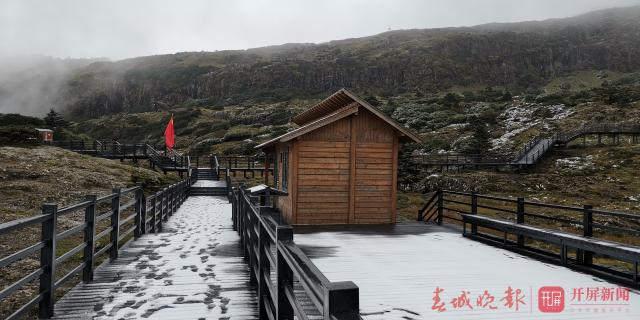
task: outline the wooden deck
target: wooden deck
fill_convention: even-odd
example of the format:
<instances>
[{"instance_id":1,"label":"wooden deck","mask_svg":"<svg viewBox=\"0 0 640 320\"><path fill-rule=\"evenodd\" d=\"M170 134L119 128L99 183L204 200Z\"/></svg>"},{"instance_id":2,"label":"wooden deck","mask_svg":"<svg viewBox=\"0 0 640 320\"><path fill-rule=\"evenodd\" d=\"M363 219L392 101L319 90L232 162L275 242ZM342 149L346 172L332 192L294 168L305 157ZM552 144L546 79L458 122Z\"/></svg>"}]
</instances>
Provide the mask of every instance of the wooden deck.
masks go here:
<instances>
[{"instance_id":1,"label":"wooden deck","mask_svg":"<svg viewBox=\"0 0 640 320\"><path fill-rule=\"evenodd\" d=\"M618 288L618 286L587 274L576 272L564 267L545 263L508 251L463 238L458 228L412 223L406 223L395 226L358 226L315 229L296 229L295 241L330 281L351 280L360 288L360 310L364 320L411 319L601 319L640 319L640 293L631 289L629 302L612 302L596 305L580 305L572 299L573 288ZM538 309L538 289L543 286L561 286L565 291L565 310L560 313L541 313ZM505 307L503 299L505 291L509 286L523 290L525 305L521 305L518 311ZM485 290L495 296L496 311L477 307L476 300ZM454 309L451 302L454 297L459 297L463 291L468 291L472 310L468 308ZM432 309L435 287L444 289L441 296L447 310L440 313ZM586 300L583 304L595 303Z\"/></svg>"},{"instance_id":2,"label":"wooden deck","mask_svg":"<svg viewBox=\"0 0 640 320\"><path fill-rule=\"evenodd\" d=\"M248 267L243 260L238 236L231 228L231 206L224 197L189 197L165 225L162 233L144 235L121 250L119 258L98 268L93 283L78 285L55 304L55 319L257 319L257 303L254 289L249 283Z\"/></svg>"}]
</instances>

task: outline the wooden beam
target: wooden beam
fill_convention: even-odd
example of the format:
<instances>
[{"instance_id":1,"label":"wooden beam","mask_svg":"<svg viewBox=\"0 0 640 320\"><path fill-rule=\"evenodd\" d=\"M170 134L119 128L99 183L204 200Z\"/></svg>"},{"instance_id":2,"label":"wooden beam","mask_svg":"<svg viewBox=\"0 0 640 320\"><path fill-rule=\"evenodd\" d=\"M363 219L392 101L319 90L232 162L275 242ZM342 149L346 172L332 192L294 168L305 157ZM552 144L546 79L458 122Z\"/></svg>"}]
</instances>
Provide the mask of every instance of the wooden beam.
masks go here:
<instances>
[{"instance_id":1,"label":"wooden beam","mask_svg":"<svg viewBox=\"0 0 640 320\"><path fill-rule=\"evenodd\" d=\"M392 175L392 179L391 210L391 223L396 223L397 217L397 187L398 165L398 161L399 139L395 135L393 143L393 150Z\"/></svg>"},{"instance_id":2,"label":"wooden beam","mask_svg":"<svg viewBox=\"0 0 640 320\"><path fill-rule=\"evenodd\" d=\"M356 173L356 160L357 132L354 119L356 115L353 115L349 118L350 122L350 155L349 178L349 210L348 223L355 223L355 187L356 183L355 179Z\"/></svg>"},{"instance_id":3,"label":"wooden beam","mask_svg":"<svg viewBox=\"0 0 640 320\"><path fill-rule=\"evenodd\" d=\"M290 182L289 185L288 190L290 190L289 195L291 202L290 206L291 210L292 221L295 225L297 222L297 199L298 195L297 191L298 177L298 148L297 144L300 142L296 141L293 141L290 148L289 153L290 158L289 171Z\"/></svg>"},{"instance_id":4,"label":"wooden beam","mask_svg":"<svg viewBox=\"0 0 640 320\"><path fill-rule=\"evenodd\" d=\"M264 174L264 181L265 185L269 186L269 153L266 153L265 151L265 155Z\"/></svg>"}]
</instances>

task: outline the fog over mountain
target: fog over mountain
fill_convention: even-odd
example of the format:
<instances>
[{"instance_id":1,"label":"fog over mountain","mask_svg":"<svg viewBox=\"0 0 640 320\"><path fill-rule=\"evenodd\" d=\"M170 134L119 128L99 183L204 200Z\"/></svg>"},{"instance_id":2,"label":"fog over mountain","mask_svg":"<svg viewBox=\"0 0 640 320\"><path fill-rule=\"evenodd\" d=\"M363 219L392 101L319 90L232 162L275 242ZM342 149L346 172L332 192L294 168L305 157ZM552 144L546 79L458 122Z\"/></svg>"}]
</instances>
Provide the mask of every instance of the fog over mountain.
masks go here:
<instances>
[{"instance_id":1,"label":"fog over mountain","mask_svg":"<svg viewBox=\"0 0 640 320\"><path fill-rule=\"evenodd\" d=\"M27 115L41 116L52 108L62 110L61 92L73 71L101 59L62 59L43 56L14 56L12 57L0 57L0 113L19 113Z\"/></svg>"},{"instance_id":2,"label":"fog over mountain","mask_svg":"<svg viewBox=\"0 0 640 320\"><path fill-rule=\"evenodd\" d=\"M0 4L0 56L32 54L79 58L96 57L108 57L115 60L140 56L188 51L206 51L244 49L288 43L317 43L340 39L368 36L391 30L470 26L494 22L514 22L568 17L599 9L640 4L639 0L465 0L280 0L193 0L183 1L161 0L112 0L108 1L86 0L2 0Z\"/></svg>"},{"instance_id":3,"label":"fog over mountain","mask_svg":"<svg viewBox=\"0 0 640 320\"><path fill-rule=\"evenodd\" d=\"M605 14L581 16L583 20L562 18L595 9L619 5L640 4L640 0L528 1L490 0L486 1L454 0L445 2L428 0L370 1L243 1L223 2L194 0L188 2L156 1L62 1L7 0L0 5L0 113L15 112L40 116L51 107L65 112L69 109L82 117L115 112L149 110L150 105L179 103L189 99L201 99L221 103L268 95L274 99L327 92L341 86L393 91L442 89L450 85L471 83L512 85L519 81L537 83L562 72L581 69L610 67L620 71L633 71L637 24L632 20L639 17L637 8L612 10L615 20ZM519 66L534 66L541 63L547 66L531 79L516 79ZM157 55L88 66L95 61L117 61L122 58ZM420 29L481 24L499 22L468 28ZM546 60L539 50L553 50L555 56ZM469 70L463 63L473 60L482 66ZM582 46L574 60L563 56ZM213 52L222 49L242 49L272 45L250 50ZM508 22L558 18L542 22L510 23ZM488 66L482 54L497 56ZM254 85L254 95L245 95L247 85ZM509 70L491 69L499 63L505 63ZM620 68L621 54L629 61L624 68ZM624 40L625 51L612 47ZM517 57L508 63L500 57ZM487 75L480 80L475 74ZM536 51L529 55L524 50Z\"/></svg>"}]
</instances>

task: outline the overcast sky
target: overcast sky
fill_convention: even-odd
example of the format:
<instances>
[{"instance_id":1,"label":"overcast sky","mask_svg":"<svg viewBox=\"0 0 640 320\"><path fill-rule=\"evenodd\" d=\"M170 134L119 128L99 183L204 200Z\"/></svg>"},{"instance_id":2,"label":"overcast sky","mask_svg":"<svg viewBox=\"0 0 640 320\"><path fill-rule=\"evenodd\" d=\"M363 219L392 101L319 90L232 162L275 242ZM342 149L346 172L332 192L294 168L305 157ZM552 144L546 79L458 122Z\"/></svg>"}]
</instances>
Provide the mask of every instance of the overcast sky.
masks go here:
<instances>
[{"instance_id":1,"label":"overcast sky","mask_svg":"<svg viewBox=\"0 0 640 320\"><path fill-rule=\"evenodd\" d=\"M318 42L376 34L388 30L474 25L490 22L507 22L566 17L601 8L640 4L640 0L381 0L185 0L178 1L158 0L0 0L0 56L39 54L61 57L104 57L119 59L137 56L185 51L210 51L226 49L241 49L294 42Z\"/></svg>"}]
</instances>

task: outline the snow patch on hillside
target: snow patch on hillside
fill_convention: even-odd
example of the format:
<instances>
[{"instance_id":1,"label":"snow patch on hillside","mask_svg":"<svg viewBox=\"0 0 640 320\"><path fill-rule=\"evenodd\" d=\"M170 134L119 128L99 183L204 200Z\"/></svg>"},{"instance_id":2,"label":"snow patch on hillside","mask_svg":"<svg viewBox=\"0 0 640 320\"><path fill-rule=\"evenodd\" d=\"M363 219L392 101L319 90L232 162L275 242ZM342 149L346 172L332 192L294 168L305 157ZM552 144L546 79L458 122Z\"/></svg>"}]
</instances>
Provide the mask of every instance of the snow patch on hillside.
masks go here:
<instances>
[{"instance_id":1,"label":"snow patch on hillside","mask_svg":"<svg viewBox=\"0 0 640 320\"><path fill-rule=\"evenodd\" d=\"M593 155L589 155L585 157L571 157L567 158L557 159L555 163L555 167L560 170L567 171L574 171L595 170L595 165L593 162Z\"/></svg>"},{"instance_id":2,"label":"snow patch on hillside","mask_svg":"<svg viewBox=\"0 0 640 320\"><path fill-rule=\"evenodd\" d=\"M523 104L510 107L503 111L498 118L502 120L502 125L505 130L503 135L491 141L493 145L492 150L502 149L513 145L513 138L525 131L536 126L542 126L543 129L551 129L544 120L560 120L568 117L575 112L570 110L563 104L545 106L537 104Z\"/></svg>"}]
</instances>

